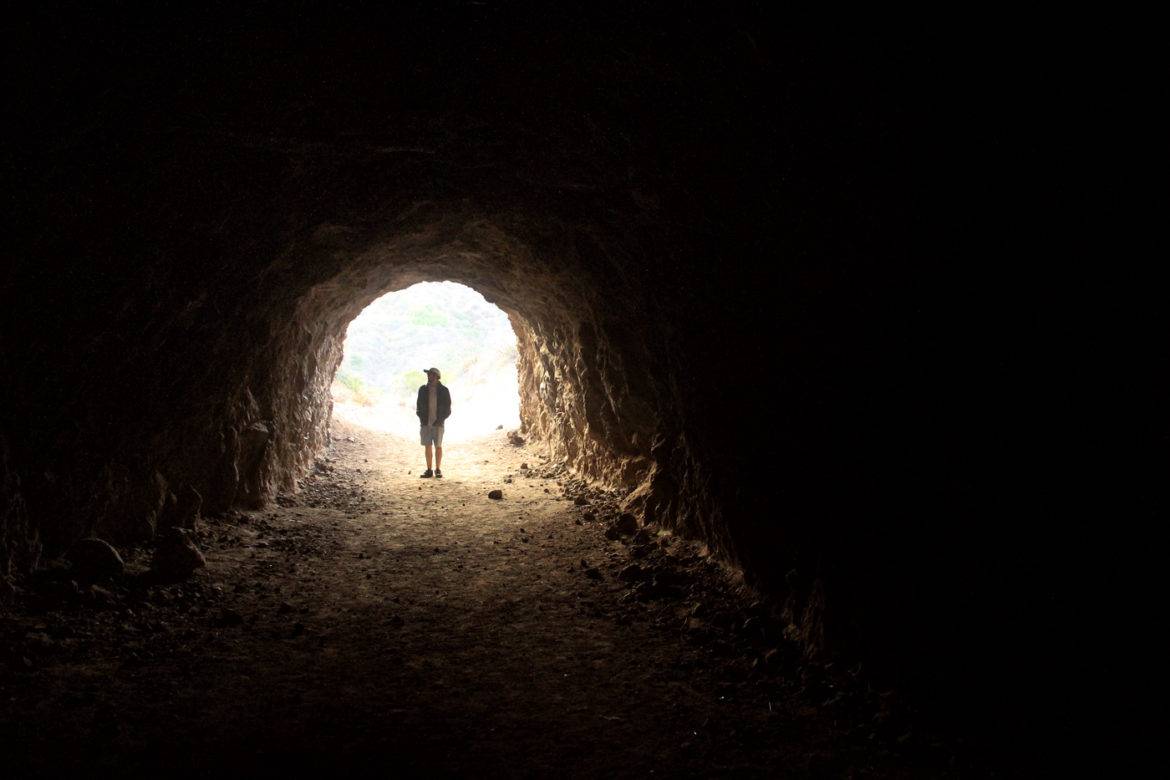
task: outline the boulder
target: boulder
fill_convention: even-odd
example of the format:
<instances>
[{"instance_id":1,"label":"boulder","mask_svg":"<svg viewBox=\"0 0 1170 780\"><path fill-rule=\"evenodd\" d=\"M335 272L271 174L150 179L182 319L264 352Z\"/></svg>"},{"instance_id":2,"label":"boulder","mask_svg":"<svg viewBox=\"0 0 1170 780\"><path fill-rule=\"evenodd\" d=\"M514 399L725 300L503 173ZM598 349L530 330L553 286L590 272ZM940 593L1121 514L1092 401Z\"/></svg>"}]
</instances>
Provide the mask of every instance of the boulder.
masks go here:
<instances>
[{"instance_id":1,"label":"boulder","mask_svg":"<svg viewBox=\"0 0 1170 780\"><path fill-rule=\"evenodd\" d=\"M176 513L174 523L178 527L188 529L195 529L200 518L203 500L201 495L192 485L186 485L180 492L177 497Z\"/></svg>"},{"instance_id":2,"label":"boulder","mask_svg":"<svg viewBox=\"0 0 1170 780\"><path fill-rule=\"evenodd\" d=\"M503 493L500 489L496 489L489 492L488 495L489 498L495 500L501 500L503 497Z\"/></svg>"},{"instance_id":3,"label":"boulder","mask_svg":"<svg viewBox=\"0 0 1170 780\"><path fill-rule=\"evenodd\" d=\"M94 537L79 540L72 545L66 556L72 566L73 573L78 580L89 583L103 581L119 576L124 572L125 564L117 550L104 540Z\"/></svg>"},{"instance_id":4,"label":"boulder","mask_svg":"<svg viewBox=\"0 0 1170 780\"><path fill-rule=\"evenodd\" d=\"M633 515L629 513L621 513L611 524L606 530L606 538L612 539L616 539L622 536L629 536L635 534L638 530L637 521Z\"/></svg>"}]
</instances>

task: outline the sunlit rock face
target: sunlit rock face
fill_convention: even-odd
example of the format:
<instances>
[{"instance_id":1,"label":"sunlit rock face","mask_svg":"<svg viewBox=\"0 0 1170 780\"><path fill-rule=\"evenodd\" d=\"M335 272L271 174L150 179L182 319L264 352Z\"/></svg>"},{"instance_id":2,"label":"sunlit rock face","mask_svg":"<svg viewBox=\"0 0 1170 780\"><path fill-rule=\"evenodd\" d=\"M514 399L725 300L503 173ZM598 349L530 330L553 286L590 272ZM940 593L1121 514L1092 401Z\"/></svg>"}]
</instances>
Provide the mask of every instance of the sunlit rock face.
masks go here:
<instances>
[{"instance_id":1,"label":"sunlit rock face","mask_svg":"<svg viewBox=\"0 0 1170 780\"><path fill-rule=\"evenodd\" d=\"M421 281L452 280L474 288L509 314L518 337L521 416L530 445L590 477L631 490L627 507L640 518L701 540L758 586L779 596L809 650L848 649L889 658L909 653L927 629L951 642L969 609L953 599L986 563L989 543L964 540L964 456L946 442L979 425L938 400L957 387L976 392L958 368L972 332L936 345L952 319L928 320L921 270L911 263L907 137L915 126L899 60L856 50L803 50L762 20L712 12L707 18L590 20L555 16L509 20L473 3L453 19L402 17L389 27L307 19L311 35L227 27L60 29L26 38L37 53L13 96L17 142L7 159L19 192L11 217L20 226L4 271L0 560L27 567L39 545L51 556L90 533L117 541L149 540L193 489L204 513L264 505L279 490L291 490L329 438L331 382L347 324L376 297Z\"/></svg>"}]
</instances>

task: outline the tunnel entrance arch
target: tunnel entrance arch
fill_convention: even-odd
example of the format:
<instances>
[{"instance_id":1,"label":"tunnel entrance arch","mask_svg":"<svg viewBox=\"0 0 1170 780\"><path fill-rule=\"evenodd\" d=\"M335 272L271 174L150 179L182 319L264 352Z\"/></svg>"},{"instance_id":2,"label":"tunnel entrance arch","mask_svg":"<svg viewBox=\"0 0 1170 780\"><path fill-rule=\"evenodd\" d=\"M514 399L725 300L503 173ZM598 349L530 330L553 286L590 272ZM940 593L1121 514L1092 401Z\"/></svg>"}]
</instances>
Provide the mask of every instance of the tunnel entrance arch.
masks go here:
<instances>
[{"instance_id":1,"label":"tunnel entrance arch","mask_svg":"<svg viewBox=\"0 0 1170 780\"><path fill-rule=\"evenodd\" d=\"M267 460L279 473L272 486L279 490L309 468L315 455L328 443L334 403L330 388L342 363L347 328L372 302L421 283L453 283L469 288L506 314L515 335L520 434L543 455L603 484L629 488L643 483L650 473L650 450L658 425L657 402L666 397L658 387L654 365L659 354L648 349L655 335L648 327L648 303L639 285L624 282L612 264L614 248L582 235L567 241L561 232L541 233L509 212L489 215L450 204L418 204L393 218L346 224L322 223L312 230L310 240L294 249L299 261L288 269L299 292L290 300L290 320L303 325L298 341L283 341L264 361L277 370L276 397L271 399L279 435ZM286 396L284 388L300 391Z\"/></svg>"},{"instance_id":2,"label":"tunnel entrance arch","mask_svg":"<svg viewBox=\"0 0 1170 780\"><path fill-rule=\"evenodd\" d=\"M452 389L458 402L446 433L449 441L458 442L520 427L516 330L509 315L472 288L453 282L421 282L379 297L348 324L342 348L342 359L330 385L334 420L411 439L417 434L416 389L426 382L424 368L439 367L444 385Z\"/></svg>"}]
</instances>

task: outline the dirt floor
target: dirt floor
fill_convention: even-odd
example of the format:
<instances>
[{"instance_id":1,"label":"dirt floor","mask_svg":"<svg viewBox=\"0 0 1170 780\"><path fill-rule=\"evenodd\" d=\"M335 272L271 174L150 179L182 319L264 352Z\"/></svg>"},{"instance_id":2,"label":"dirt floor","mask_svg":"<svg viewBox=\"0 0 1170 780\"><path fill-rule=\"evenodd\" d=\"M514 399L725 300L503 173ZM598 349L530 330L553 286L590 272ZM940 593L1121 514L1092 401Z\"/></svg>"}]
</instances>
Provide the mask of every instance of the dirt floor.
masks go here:
<instances>
[{"instance_id":1,"label":"dirt floor","mask_svg":"<svg viewBox=\"0 0 1170 780\"><path fill-rule=\"evenodd\" d=\"M166 770L167 776L263 775L305 770L385 776L412 774L476 776L933 776L970 773L951 746L932 741L897 711L892 694L872 690L851 670L807 663L780 634L774 612L692 544L650 528L634 536L613 530L618 497L583 485L504 433L461 447L449 444L442 480L420 479L422 452L417 443L338 424L333 444L298 491L268 510L201 519L196 536L208 563L187 582L161 585L148 578L149 551L126 549L127 575L98 588L77 586L60 566L10 591L11 608L0 614L0 731L5 777Z\"/></svg>"}]
</instances>

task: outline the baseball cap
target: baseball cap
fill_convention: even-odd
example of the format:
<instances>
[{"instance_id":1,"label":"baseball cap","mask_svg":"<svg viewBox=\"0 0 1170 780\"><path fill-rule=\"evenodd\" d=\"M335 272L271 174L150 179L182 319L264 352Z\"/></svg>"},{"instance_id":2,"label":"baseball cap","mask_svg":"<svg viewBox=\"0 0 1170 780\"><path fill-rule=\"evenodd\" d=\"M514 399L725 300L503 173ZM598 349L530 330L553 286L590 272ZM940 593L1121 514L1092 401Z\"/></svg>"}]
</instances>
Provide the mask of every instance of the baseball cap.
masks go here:
<instances>
[{"instance_id":1,"label":"baseball cap","mask_svg":"<svg viewBox=\"0 0 1170 780\"><path fill-rule=\"evenodd\" d=\"M429 373L434 373L437 378L441 378L441 374L438 368L431 367L433 368L426 369L424 373L431 374Z\"/></svg>"}]
</instances>

